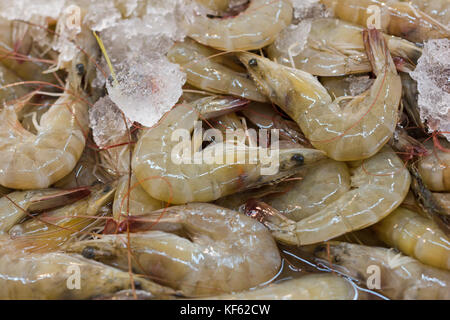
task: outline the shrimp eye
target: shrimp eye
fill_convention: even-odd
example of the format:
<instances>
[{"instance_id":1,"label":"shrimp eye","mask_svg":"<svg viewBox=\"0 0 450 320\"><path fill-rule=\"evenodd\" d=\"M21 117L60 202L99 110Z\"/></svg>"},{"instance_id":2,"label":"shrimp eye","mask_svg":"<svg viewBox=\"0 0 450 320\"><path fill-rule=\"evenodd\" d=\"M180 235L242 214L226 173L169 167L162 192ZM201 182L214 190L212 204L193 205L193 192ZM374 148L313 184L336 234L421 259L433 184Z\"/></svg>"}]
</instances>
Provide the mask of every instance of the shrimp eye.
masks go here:
<instances>
[{"instance_id":1,"label":"shrimp eye","mask_svg":"<svg viewBox=\"0 0 450 320\"><path fill-rule=\"evenodd\" d=\"M256 67L257 65L258 64L256 59L252 58L253 59L250 59L248 63L250 67L251 66L252 67Z\"/></svg>"},{"instance_id":2,"label":"shrimp eye","mask_svg":"<svg viewBox=\"0 0 450 320\"><path fill-rule=\"evenodd\" d=\"M304 163L304 159L303 155L299 154L294 154L291 159L291 160L296 162L301 165Z\"/></svg>"},{"instance_id":3,"label":"shrimp eye","mask_svg":"<svg viewBox=\"0 0 450 320\"><path fill-rule=\"evenodd\" d=\"M82 256L88 259L91 259L95 258L95 249L89 245L82 250Z\"/></svg>"},{"instance_id":4,"label":"shrimp eye","mask_svg":"<svg viewBox=\"0 0 450 320\"><path fill-rule=\"evenodd\" d=\"M83 64L81 63L80 63L76 65L77 72L79 76L80 76L84 75L85 71L85 68Z\"/></svg>"}]
</instances>

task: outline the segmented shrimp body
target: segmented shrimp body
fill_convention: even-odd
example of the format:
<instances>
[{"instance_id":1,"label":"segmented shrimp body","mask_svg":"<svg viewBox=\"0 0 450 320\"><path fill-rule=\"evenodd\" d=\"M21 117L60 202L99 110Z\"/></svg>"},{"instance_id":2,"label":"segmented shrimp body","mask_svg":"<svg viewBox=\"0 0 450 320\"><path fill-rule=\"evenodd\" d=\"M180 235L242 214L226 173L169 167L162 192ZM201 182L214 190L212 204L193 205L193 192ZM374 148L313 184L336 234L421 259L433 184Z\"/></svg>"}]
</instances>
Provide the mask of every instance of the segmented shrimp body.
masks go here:
<instances>
[{"instance_id":1,"label":"segmented shrimp body","mask_svg":"<svg viewBox=\"0 0 450 320\"><path fill-rule=\"evenodd\" d=\"M0 299L91 299L102 294L109 293L111 294L121 290L130 289L132 285L129 273L85 258L81 256L57 252L47 253L36 253L32 254L21 252L15 248L13 243L2 239L0 249ZM134 281L155 298L171 298L175 293L170 288L166 288L138 276L134 276ZM72 283L70 278L79 269L80 283L79 288L75 287L76 283Z\"/></svg>"},{"instance_id":2,"label":"segmented shrimp body","mask_svg":"<svg viewBox=\"0 0 450 320\"><path fill-rule=\"evenodd\" d=\"M147 275L159 282L178 290L188 296L214 294L245 290L267 281L276 275L281 265L281 259L275 243L269 231L261 224L256 221L236 212L210 204L197 203L171 207L142 216L131 224L141 232L129 234L133 270ZM128 270L127 249L127 234L101 236L98 240L89 240L71 244L67 249L70 252L78 252L87 257Z\"/></svg>"},{"instance_id":3,"label":"segmented shrimp body","mask_svg":"<svg viewBox=\"0 0 450 320\"><path fill-rule=\"evenodd\" d=\"M235 17L217 18L212 18L202 15L197 17L194 22L189 26L188 35L195 40L205 45L225 51L230 50L252 50L261 48L273 42L280 31L291 23L293 11L290 1L285 0L252 0L246 10Z\"/></svg>"},{"instance_id":4,"label":"segmented shrimp body","mask_svg":"<svg viewBox=\"0 0 450 320\"><path fill-rule=\"evenodd\" d=\"M287 66L297 68L317 76L337 76L368 72L372 71L372 66L366 54L362 34L364 28L338 19L326 19L316 19L311 22L311 28L304 47L300 47L299 40L287 31L283 31L274 43L268 47L267 52L270 59ZM390 52L394 58L403 62L396 67L404 71L413 71L418 59L423 51L412 43L408 41L394 36L384 35ZM305 28L300 25L295 28Z\"/></svg>"},{"instance_id":5,"label":"segmented shrimp body","mask_svg":"<svg viewBox=\"0 0 450 320\"><path fill-rule=\"evenodd\" d=\"M357 293L354 286L347 280L335 275L329 274L309 274L296 279L288 280L261 288L245 292L236 293L229 295L225 295L215 296L207 299L222 300L353 300L357 298Z\"/></svg>"},{"instance_id":6,"label":"segmented shrimp body","mask_svg":"<svg viewBox=\"0 0 450 320\"><path fill-rule=\"evenodd\" d=\"M227 162L209 164L205 161L201 164L194 163L179 165L174 161L179 155L173 153L178 142L174 142L171 136L174 130L181 129L191 133L194 128L194 123L200 117L197 110L218 99L214 97L198 100L190 105L178 105L168 113L157 126L145 132L136 144L133 156L132 167L136 176L144 190L156 199L176 204L181 204L191 202L208 202L253 186L255 187L294 174L296 170L305 164L313 163L324 158L324 154L319 150L303 148L280 150L279 157L279 171L273 175L261 175L262 162L258 160L254 165L248 161L240 162L235 160ZM210 145L209 148L220 148L228 145L224 142ZM244 152L246 160L249 150L245 145L238 150ZM225 149L224 153L233 152L237 149ZM210 149L205 148L204 155Z\"/></svg>"},{"instance_id":7,"label":"segmented shrimp body","mask_svg":"<svg viewBox=\"0 0 450 320\"><path fill-rule=\"evenodd\" d=\"M248 208L247 213L262 221L272 232L273 236L280 242L293 245L304 245L317 243L334 238L349 232L365 228L376 223L385 217L399 206L408 193L411 179L408 171L402 162L391 149L386 147L374 156L367 160L349 163L351 175L351 189L319 211L297 222L285 217L272 208L266 208L258 203Z\"/></svg>"},{"instance_id":8,"label":"segmented shrimp body","mask_svg":"<svg viewBox=\"0 0 450 320\"><path fill-rule=\"evenodd\" d=\"M239 58L247 67L254 80L271 100L280 107L297 122L305 135L316 148L325 151L330 158L340 161L347 161L365 159L377 153L392 136L398 119L397 111L401 96L401 82L383 37L379 31L373 29L364 31L364 37L369 57L372 63L374 71L377 77L370 89L358 96L354 97L343 107L340 103L342 99L336 99L334 102L326 90L315 77L303 71L282 66L262 57L249 53L238 53Z\"/></svg>"},{"instance_id":9,"label":"segmented shrimp body","mask_svg":"<svg viewBox=\"0 0 450 320\"><path fill-rule=\"evenodd\" d=\"M367 10L371 6L378 6L381 14L381 29L385 32L389 34L401 37L413 42L422 42L430 39L447 38L450 36L450 32L448 28L431 17L408 3L396 1L376 0L321 0L327 7L333 9L335 16L346 21L356 23L366 28L369 17L374 13Z\"/></svg>"},{"instance_id":10,"label":"segmented shrimp body","mask_svg":"<svg viewBox=\"0 0 450 320\"><path fill-rule=\"evenodd\" d=\"M365 284L368 283L369 277L373 279L375 267L379 268L378 274L381 278L379 291L386 296L392 299L418 300L427 299L431 300L436 299L448 300L450 297L450 274L448 271L425 265L414 259L395 252L396 250L377 247L372 247L354 244L344 243L329 243L331 244L318 246L315 253L318 257L322 258L325 263L331 259L332 263L331 267L361 281Z\"/></svg>"},{"instance_id":11,"label":"segmented shrimp body","mask_svg":"<svg viewBox=\"0 0 450 320\"><path fill-rule=\"evenodd\" d=\"M378 237L391 247L396 248L405 254L415 258L425 264L444 269L450 270L450 240L431 220L424 217L419 214L404 208L398 208L384 219L372 227L378 236Z\"/></svg>"},{"instance_id":12,"label":"segmented shrimp body","mask_svg":"<svg viewBox=\"0 0 450 320\"><path fill-rule=\"evenodd\" d=\"M225 64L232 64L232 61L223 61L227 58L223 56L216 58L212 57L218 54L219 51L204 46L188 38L183 42L176 43L168 53L169 60L180 65L187 74L187 82L195 87L215 93L239 96L251 100L266 102L267 98L259 92L252 80L248 78L246 72L237 72Z\"/></svg>"}]
</instances>

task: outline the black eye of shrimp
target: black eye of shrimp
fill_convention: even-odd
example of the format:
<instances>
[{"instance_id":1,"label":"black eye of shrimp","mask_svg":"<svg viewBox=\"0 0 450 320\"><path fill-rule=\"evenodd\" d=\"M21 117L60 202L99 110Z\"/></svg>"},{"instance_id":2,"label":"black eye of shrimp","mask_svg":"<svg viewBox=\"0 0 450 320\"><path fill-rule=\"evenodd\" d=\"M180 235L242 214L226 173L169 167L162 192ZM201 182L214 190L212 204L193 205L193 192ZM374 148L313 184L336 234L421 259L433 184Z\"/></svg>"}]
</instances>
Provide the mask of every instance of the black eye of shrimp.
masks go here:
<instances>
[{"instance_id":1,"label":"black eye of shrimp","mask_svg":"<svg viewBox=\"0 0 450 320\"><path fill-rule=\"evenodd\" d=\"M258 64L256 59L252 58L253 59L250 59L248 63L250 65L248 66L255 67L258 65Z\"/></svg>"},{"instance_id":2,"label":"black eye of shrimp","mask_svg":"<svg viewBox=\"0 0 450 320\"><path fill-rule=\"evenodd\" d=\"M79 76L80 76L84 75L85 71L85 69L84 64L80 63L76 65L77 72Z\"/></svg>"}]
</instances>

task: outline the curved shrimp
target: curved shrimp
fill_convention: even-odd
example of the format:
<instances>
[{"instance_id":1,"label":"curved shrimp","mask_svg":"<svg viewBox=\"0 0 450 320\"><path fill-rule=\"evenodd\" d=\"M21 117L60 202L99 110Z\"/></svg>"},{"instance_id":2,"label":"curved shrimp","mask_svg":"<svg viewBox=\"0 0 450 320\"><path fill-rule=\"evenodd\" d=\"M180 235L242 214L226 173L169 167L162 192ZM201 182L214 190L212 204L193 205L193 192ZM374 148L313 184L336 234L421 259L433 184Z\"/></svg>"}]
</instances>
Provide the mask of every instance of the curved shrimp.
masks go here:
<instances>
[{"instance_id":1,"label":"curved shrimp","mask_svg":"<svg viewBox=\"0 0 450 320\"><path fill-rule=\"evenodd\" d=\"M346 243L331 243L318 246L315 252L316 256L320 257L326 263L331 258L333 268L343 269L343 273L366 283L374 272L368 272L370 266L376 266L380 269L379 274L381 278L379 291L383 294L392 299L415 299L419 300L426 299L441 299L446 300L450 299L450 272L425 265L414 259L397 253L391 249L365 246Z\"/></svg>"},{"instance_id":2,"label":"curved shrimp","mask_svg":"<svg viewBox=\"0 0 450 320\"><path fill-rule=\"evenodd\" d=\"M381 152L367 160L349 163L351 174L351 189L319 211L297 222L285 217L272 208L266 208L260 203L251 203L247 209L247 213L264 223L272 232L273 236L280 242L297 246L317 243L334 238L349 232L362 229L374 224L384 218L401 204L409 190L411 178L403 163L390 148L385 147Z\"/></svg>"},{"instance_id":3,"label":"curved shrimp","mask_svg":"<svg viewBox=\"0 0 450 320\"><path fill-rule=\"evenodd\" d=\"M83 151L86 139L84 130L88 127L88 117L86 98L82 94L80 86L83 76L78 73L80 63L88 66L87 57L81 53L73 60L66 91L41 118L37 134L33 134L23 129L18 121L16 112L11 105L0 110L0 121L2 125L0 129L0 149L2 153L0 160L0 185L14 189L33 189L46 188L70 173L75 166ZM92 45L92 52L95 47L95 41Z\"/></svg>"},{"instance_id":4,"label":"curved shrimp","mask_svg":"<svg viewBox=\"0 0 450 320\"><path fill-rule=\"evenodd\" d=\"M287 66L297 68L317 76L339 76L372 71L372 66L365 51L362 33L364 28L338 19L316 19L311 22L311 28L305 46L301 48L297 38L290 35L294 31L287 29L280 34L276 41L267 48L267 54L270 59ZM396 65L401 72L413 71L422 52L420 48L408 41L394 36L384 35L389 50L395 60L403 62ZM305 28L301 24L293 28Z\"/></svg>"},{"instance_id":5,"label":"curved shrimp","mask_svg":"<svg viewBox=\"0 0 450 320\"><path fill-rule=\"evenodd\" d=\"M210 57L217 55L218 51L204 46L188 38L182 42L178 42L169 50L168 55L169 60L180 65L187 75L187 82L191 85L201 89L220 94L224 94L238 96L255 101L266 102L267 98L259 92L252 80L248 78L247 74L233 70L224 63L230 64L232 61L222 61L226 58L220 55L219 59Z\"/></svg>"},{"instance_id":6,"label":"curved shrimp","mask_svg":"<svg viewBox=\"0 0 450 320\"><path fill-rule=\"evenodd\" d=\"M292 22L293 9L291 3L286 0L251 0L249 5L245 11L234 17L220 17L198 16L193 23L189 26L188 35L195 40L205 45L225 51L234 50L252 50L261 48L273 42L280 31Z\"/></svg>"},{"instance_id":7,"label":"curved shrimp","mask_svg":"<svg viewBox=\"0 0 450 320\"><path fill-rule=\"evenodd\" d=\"M368 54L377 77L371 88L362 94L350 100L344 107L340 105L341 99L332 100L325 88L309 73L279 65L265 58L249 53L238 53L238 57L248 69L253 78L271 100L285 111L297 123L315 148L325 151L330 158L340 161L347 161L365 159L377 153L392 136L398 119L397 111L401 96L401 81L388 50L384 39L379 31L372 29L363 32Z\"/></svg>"},{"instance_id":8,"label":"curved shrimp","mask_svg":"<svg viewBox=\"0 0 450 320\"><path fill-rule=\"evenodd\" d=\"M429 153L420 159L417 164L417 168L420 175L427 188L433 191L446 192L450 192L450 152L446 151L434 146L433 141L429 140L423 144ZM444 148L450 149L450 143L444 139L440 139L439 142Z\"/></svg>"},{"instance_id":9,"label":"curved shrimp","mask_svg":"<svg viewBox=\"0 0 450 320\"><path fill-rule=\"evenodd\" d=\"M450 270L450 239L430 220L412 211L402 208L398 208L384 219L372 227L375 231L380 239L390 246L399 250L405 254L415 258L425 264L444 269Z\"/></svg>"},{"instance_id":10,"label":"curved shrimp","mask_svg":"<svg viewBox=\"0 0 450 320\"><path fill-rule=\"evenodd\" d=\"M279 283L274 283L262 288L259 288L249 291L217 296L206 298L217 300L353 300L357 299L358 295L357 291L353 285L347 280L332 274L309 274L296 279L287 280Z\"/></svg>"},{"instance_id":11,"label":"curved shrimp","mask_svg":"<svg viewBox=\"0 0 450 320\"><path fill-rule=\"evenodd\" d=\"M428 15L414 7L411 4L397 1L377 0L321 0L322 3L333 10L336 17L366 27L368 19L373 14L368 12L368 8L374 5L380 7L381 19L381 29L386 33L401 37L413 42L422 42L431 39L444 38L448 38L450 35L449 29Z\"/></svg>"},{"instance_id":12,"label":"curved shrimp","mask_svg":"<svg viewBox=\"0 0 450 320\"><path fill-rule=\"evenodd\" d=\"M296 177L301 177L301 180L297 180L282 182L275 187L271 186L239 193L228 196L220 199L215 202L216 204L236 210L240 210L245 203L250 199L259 199L273 207L286 217L294 221L298 221L311 215L321 210L344 194L350 190L350 176L348 166L344 163L331 160L326 160L314 165L310 166L301 171Z\"/></svg>"},{"instance_id":13,"label":"curved shrimp","mask_svg":"<svg viewBox=\"0 0 450 320\"><path fill-rule=\"evenodd\" d=\"M252 163L248 160L240 161L234 160L235 152L234 147L230 149L226 142L211 144L200 153L203 160L207 154L219 155L223 160L209 165L207 159L200 164L191 163L182 165L176 164L174 160L187 156L183 150L183 156L177 155L179 143L170 138L175 130L182 130L190 135L199 116L198 109L207 108L208 104L223 101L230 103L228 98L208 97L210 98L201 99L189 105L180 105L171 110L157 126L145 132L136 144L133 156L132 166L134 173L145 191L156 199L175 204L181 204L191 202L208 202L244 189L261 185L292 175L301 165L313 163L324 158L324 154L320 150L301 148L280 150L278 172L272 175L261 175L261 169L264 165L260 158ZM246 159L250 149L246 146L241 146L238 151L243 153ZM232 161L224 161L223 155L232 152ZM188 148L188 157L192 149Z\"/></svg>"},{"instance_id":14,"label":"curved shrimp","mask_svg":"<svg viewBox=\"0 0 450 320\"><path fill-rule=\"evenodd\" d=\"M281 259L275 242L267 229L256 221L236 212L210 204L198 203L172 207L148 214L131 221L131 228L142 232L134 233L102 236L100 239L83 241L70 244L65 251L80 253L84 256L127 270L128 266L127 251L128 253L127 236L129 236L133 270L147 275L159 282L180 291L186 295L204 295L246 290L271 279L277 274L281 265Z\"/></svg>"},{"instance_id":15,"label":"curved shrimp","mask_svg":"<svg viewBox=\"0 0 450 320\"><path fill-rule=\"evenodd\" d=\"M131 179L126 175L121 178L118 183L114 198L113 209L113 216L115 220L119 221L128 215L135 216L139 216L156 210L161 209L165 206L164 202L153 198L141 187L139 182L132 173Z\"/></svg>"},{"instance_id":16,"label":"curved shrimp","mask_svg":"<svg viewBox=\"0 0 450 320\"><path fill-rule=\"evenodd\" d=\"M17 191L11 192L0 198L0 234L8 232L15 225L23 221L29 214L33 214L70 204L79 200L89 195L91 191L86 188L80 188L69 190L47 189L41 190Z\"/></svg>"},{"instance_id":17,"label":"curved shrimp","mask_svg":"<svg viewBox=\"0 0 450 320\"><path fill-rule=\"evenodd\" d=\"M32 254L21 252L15 248L14 243L2 239L0 253L0 299L90 299L103 294L111 294L123 290L130 289L132 285L129 273L85 258L81 256L56 252L48 253L36 253ZM153 298L169 299L174 297L176 293L169 288L163 287L142 277L133 276L134 284L149 292ZM71 276L74 272L74 268L78 267L80 278L80 289L72 290L68 284Z\"/></svg>"}]
</instances>

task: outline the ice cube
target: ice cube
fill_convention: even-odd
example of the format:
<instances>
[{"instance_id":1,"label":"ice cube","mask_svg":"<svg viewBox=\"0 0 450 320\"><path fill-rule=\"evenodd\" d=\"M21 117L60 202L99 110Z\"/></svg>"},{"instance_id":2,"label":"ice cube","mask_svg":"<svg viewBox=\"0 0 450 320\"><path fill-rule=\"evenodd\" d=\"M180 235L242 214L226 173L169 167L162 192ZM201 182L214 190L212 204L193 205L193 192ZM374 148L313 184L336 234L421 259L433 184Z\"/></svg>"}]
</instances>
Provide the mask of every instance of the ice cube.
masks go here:
<instances>
[{"instance_id":1,"label":"ice cube","mask_svg":"<svg viewBox=\"0 0 450 320\"><path fill-rule=\"evenodd\" d=\"M186 76L180 69L179 65L169 62L166 57L148 59L138 59L131 62L126 61L119 65L117 73L117 83L113 80L107 81L107 89L110 97L131 121L135 121L145 126L151 127L158 122L160 118L176 104L182 94L182 87L186 80Z\"/></svg>"},{"instance_id":2,"label":"ice cube","mask_svg":"<svg viewBox=\"0 0 450 320\"><path fill-rule=\"evenodd\" d=\"M418 104L422 121L427 121L428 128L434 131L450 131L450 39L435 39L429 41L424 44L423 53L419 59L416 69L410 73L411 77L417 81L419 94L418 99ZM450 142L450 134L445 134L445 136Z\"/></svg>"}]
</instances>

